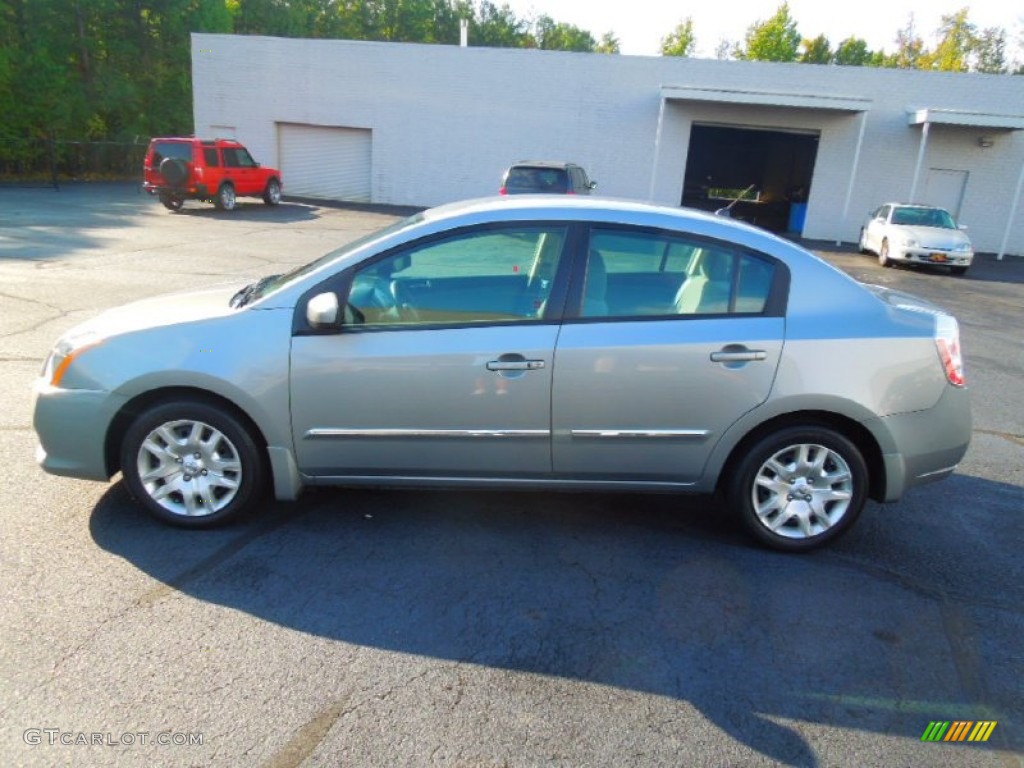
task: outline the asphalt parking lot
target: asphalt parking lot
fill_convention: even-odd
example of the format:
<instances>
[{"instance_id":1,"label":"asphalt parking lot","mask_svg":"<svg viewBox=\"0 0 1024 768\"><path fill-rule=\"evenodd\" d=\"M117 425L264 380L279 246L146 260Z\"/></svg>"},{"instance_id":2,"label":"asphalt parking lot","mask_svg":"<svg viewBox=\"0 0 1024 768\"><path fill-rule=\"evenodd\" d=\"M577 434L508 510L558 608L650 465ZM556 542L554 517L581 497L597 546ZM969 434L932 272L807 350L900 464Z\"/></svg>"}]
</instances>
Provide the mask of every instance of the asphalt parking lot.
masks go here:
<instances>
[{"instance_id":1,"label":"asphalt parking lot","mask_svg":"<svg viewBox=\"0 0 1024 768\"><path fill-rule=\"evenodd\" d=\"M271 503L251 522L207 533L164 528L132 505L122 487L46 476L35 464L28 387L59 334L105 308L146 296L279 272L395 219L393 213L290 201L273 210L249 201L228 215L194 202L175 215L129 185L90 185L53 190L0 188L0 450L5 470L0 477L0 752L4 765L231 766L755 766L1024 766L1024 583L1020 552L1024 528L1024 259L982 257L964 279L933 270L885 269L849 248L818 251L858 279L910 290L951 309L959 317L976 424L971 449L954 478L914 490L898 505L869 504L855 530L830 548L807 556L785 556L753 547L708 499L596 494L469 493L319 490L292 504ZM987 743L927 743L920 739L931 721L996 721Z\"/></svg>"}]
</instances>

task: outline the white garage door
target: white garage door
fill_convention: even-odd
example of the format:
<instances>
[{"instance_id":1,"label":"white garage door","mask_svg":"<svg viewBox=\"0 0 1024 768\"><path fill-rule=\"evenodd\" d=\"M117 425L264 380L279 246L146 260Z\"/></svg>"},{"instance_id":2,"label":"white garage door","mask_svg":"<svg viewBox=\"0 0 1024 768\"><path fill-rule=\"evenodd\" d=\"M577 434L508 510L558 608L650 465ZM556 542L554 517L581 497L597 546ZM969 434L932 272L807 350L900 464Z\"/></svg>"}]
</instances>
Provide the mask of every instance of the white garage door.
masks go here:
<instances>
[{"instance_id":1,"label":"white garage door","mask_svg":"<svg viewBox=\"0 0 1024 768\"><path fill-rule=\"evenodd\" d=\"M278 124L278 134L283 181L286 195L356 202L371 202L371 131L367 129L286 124Z\"/></svg>"}]
</instances>

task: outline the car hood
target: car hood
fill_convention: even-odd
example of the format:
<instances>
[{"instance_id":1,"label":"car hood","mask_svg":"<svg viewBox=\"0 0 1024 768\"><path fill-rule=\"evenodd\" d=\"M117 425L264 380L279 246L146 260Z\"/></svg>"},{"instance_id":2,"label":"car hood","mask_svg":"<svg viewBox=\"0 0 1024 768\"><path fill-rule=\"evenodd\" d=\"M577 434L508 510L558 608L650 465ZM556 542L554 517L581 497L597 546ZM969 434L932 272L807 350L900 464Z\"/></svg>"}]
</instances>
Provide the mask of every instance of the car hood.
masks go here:
<instances>
[{"instance_id":1,"label":"car hood","mask_svg":"<svg viewBox=\"0 0 1024 768\"><path fill-rule=\"evenodd\" d=\"M966 243L971 243L969 239L962 231L943 228L914 226L897 226L897 231L905 238L913 239L922 247L941 249L952 249L957 246Z\"/></svg>"},{"instance_id":2,"label":"car hood","mask_svg":"<svg viewBox=\"0 0 1024 768\"><path fill-rule=\"evenodd\" d=\"M141 300L105 311L96 317L74 328L64 336L64 340L98 340L134 331L224 316L239 311L228 306L232 296L251 281L239 281L196 291L164 295Z\"/></svg>"}]
</instances>

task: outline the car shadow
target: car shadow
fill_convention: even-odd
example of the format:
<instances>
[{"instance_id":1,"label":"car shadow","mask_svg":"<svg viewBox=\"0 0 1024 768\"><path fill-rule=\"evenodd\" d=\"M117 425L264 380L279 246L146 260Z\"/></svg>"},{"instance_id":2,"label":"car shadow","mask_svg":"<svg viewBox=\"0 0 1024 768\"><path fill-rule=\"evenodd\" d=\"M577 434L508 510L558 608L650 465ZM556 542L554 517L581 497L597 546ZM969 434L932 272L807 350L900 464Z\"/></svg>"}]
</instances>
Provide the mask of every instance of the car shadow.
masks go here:
<instances>
[{"instance_id":1,"label":"car shadow","mask_svg":"<svg viewBox=\"0 0 1024 768\"><path fill-rule=\"evenodd\" d=\"M324 489L309 492L296 504L271 503L252 520L226 529L198 532L163 527L134 507L120 483L111 487L95 508L89 525L96 544L159 580L167 588L299 631L363 646L467 664L560 677L687 701L730 737L772 760L801 767L821 764L800 723L878 732L918 740L930 720L1020 717L1012 664L1024 594L1012 556L961 541L966 528L1021 540L1019 506L1011 523L1003 517L1020 498L1020 488L957 476L940 486L918 489L912 505L869 506L861 523L832 548L805 556L787 556L750 546L710 499L601 494L469 493ZM979 494L1004 500L993 509L972 509L963 524L957 502ZM993 668L963 670L974 654L993 662ZM1019 730L1001 730L1020 747ZM998 593L1006 605L978 597Z\"/></svg>"},{"instance_id":2,"label":"car shadow","mask_svg":"<svg viewBox=\"0 0 1024 768\"><path fill-rule=\"evenodd\" d=\"M261 201L240 198L232 211L221 211L210 203L199 201L186 201L181 209L172 213L179 216L187 216L201 219L212 218L265 223L291 223L314 220L320 217L317 207L302 203L282 202L275 206L269 206Z\"/></svg>"}]
</instances>

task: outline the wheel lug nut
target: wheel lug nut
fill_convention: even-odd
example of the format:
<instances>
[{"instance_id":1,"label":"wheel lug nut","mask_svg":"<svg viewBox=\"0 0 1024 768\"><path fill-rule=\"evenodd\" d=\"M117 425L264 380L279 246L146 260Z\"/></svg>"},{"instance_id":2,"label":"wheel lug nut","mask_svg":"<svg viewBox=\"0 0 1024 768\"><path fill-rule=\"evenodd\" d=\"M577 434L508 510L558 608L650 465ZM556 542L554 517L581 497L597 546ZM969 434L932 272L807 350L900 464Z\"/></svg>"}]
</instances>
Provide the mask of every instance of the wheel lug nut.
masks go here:
<instances>
[{"instance_id":1,"label":"wheel lug nut","mask_svg":"<svg viewBox=\"0 0 1024 768\"><path fill-rule=\"evenodd\" d=\"M187 474L185 474L183 478L186 482L190 481L192 479L191 475Z\"/></svg>"},{"instance_id":2,"label":"wheel lug nut","mask_svg":"<svg viewBox=\"0 0 1024 768\"><path fill-rule=\"evenodd\" d=\"M193 455L195 459L199 459L201 458L201 454L199 452L195 452Z\"/></svg>"},{"instance_id":3,"label":"wheel lug nut","mask_svg":"<svg viewBox=\"0 0 1024 768\"><path fill-rule=\"evenodd\" d=\"M183 459L180 457L179 456L176 460L176 461L178 464L182 464L183 463Z\"/></svg>"},{"instance_id":4,"label":"wheel lug nut","mask_svg":"<svg viewBox=\"0 0 1024 768\"><path fill-rule=\"evenodd\" d=\"M201 473L203 476L207 476L208 475L208 471L209 470L203 469Z\"/></svg>"}]
</instances>

